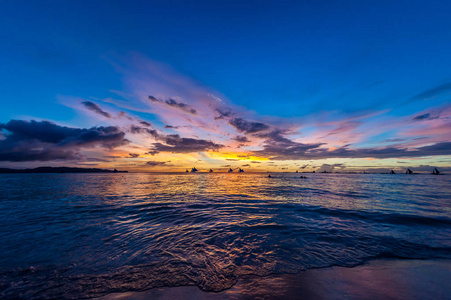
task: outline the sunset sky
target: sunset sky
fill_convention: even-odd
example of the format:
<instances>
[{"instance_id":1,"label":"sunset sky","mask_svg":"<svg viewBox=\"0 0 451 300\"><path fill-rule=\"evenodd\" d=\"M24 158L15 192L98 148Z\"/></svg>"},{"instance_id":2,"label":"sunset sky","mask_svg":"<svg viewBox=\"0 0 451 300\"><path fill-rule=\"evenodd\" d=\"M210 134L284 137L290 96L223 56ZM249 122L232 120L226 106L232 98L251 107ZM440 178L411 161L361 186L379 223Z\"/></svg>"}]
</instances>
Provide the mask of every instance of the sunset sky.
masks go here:
<instances>
[{"instance_id":1,"label":"sunset sky","mask_svg":"<svg viewBox=\"0 0 451 300\"><path fill-rule=\"evenodd\" d=\"M451 172L451 2L444 1L0 1L0 84L1 90L0 131L0 167L25 168L44 166L62 166L112 168L131 171L178 172L195 167L203 172L212 169L219 172L240 167L249 172L331 171L335 172L404 170L410 168L417 172L431 172L433 167Z\"/></svg>"}]
</instances>

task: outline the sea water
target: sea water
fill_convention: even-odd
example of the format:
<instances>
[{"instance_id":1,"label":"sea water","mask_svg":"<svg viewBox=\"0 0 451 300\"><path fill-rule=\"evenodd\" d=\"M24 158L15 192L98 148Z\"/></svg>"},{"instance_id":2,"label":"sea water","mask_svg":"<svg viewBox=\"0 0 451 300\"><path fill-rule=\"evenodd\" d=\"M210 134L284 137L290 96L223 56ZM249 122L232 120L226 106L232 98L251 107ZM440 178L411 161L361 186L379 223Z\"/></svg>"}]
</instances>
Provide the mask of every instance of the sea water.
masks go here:
<instances>
[{"instance_id":1,"label":"sea water","mask_svg":"<svg viewBox=\"0 0 451 300\"><path fill-rule=\"evenodd\" d=\"M220 291L233 285L240 276L294 273L313 268L332 266L353 266L378 258L432 259L439 258L451 259L451 176L388 174L273 174L269 179L266 174L190 173L184 174L119 173L115 174L0 174L0 298L82 298L99 296L114 292L136 291L165 286L196 285L207 291Z\"/></svg>"}]
</instances>

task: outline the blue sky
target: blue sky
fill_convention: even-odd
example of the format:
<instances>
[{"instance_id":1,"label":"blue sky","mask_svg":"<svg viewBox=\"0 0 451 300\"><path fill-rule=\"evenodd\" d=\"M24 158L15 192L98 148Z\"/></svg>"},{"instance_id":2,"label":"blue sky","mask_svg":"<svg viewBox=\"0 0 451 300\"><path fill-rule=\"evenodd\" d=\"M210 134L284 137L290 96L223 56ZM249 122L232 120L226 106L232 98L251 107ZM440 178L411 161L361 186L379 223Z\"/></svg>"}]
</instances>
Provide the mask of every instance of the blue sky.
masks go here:
<instances>
[{"instance_id":1,"label":"blue sky","mask_svg":"<svg viewBox=\"0 0 451 300\"><path fill-rule=\"evenodd\" d=\"M2 103L0 122L5 124L12 119L29 120L45 120L78 128L105 125L126 126L84 115L79 111L85 108L80 102L89 100L104 108L119 109L118 104L104 99L120 97L131 105L120 107L129 114L151 122L160 130L170 134L224 142L223 137L233 133L227 127L220 138L204 132L167 130L161 127L168 122L155 104L150 111L143 111L137 85L145 93L163 98L179 97L179 101L195 107L199 99L194 96L190 98L173 84L159 91L164 77L183 78L191 91L200 87L207 94L213 94L224 100L247 120L271 125L271 129L284 128L284 136L305 144L317 142L314 133L325 126L311 122L340 122L364 115L373 117L361 119L360 129L370 131L372 127L435 110L447 112L450 104L451 29L451 3L446 1L38 1L3 1L0 5L0 51ZM372 133L352 143L355 147L382 147L381 141L398 138L399 128L404 126L406 131L417 125L403 123L394 128ZM441 142L448 142L450 134L442 129L449 117L442 114L440 118L429 118L430 123L421 125L441 134L422 144L408 144L395 147L422 147ZM164 65L164 71L147 73L140 66L148 62ZM250 149L262 149L265 139L253 141ZM324 142L330 147L341 147L344 143ZM417 128L421 133L417 137L425 135L425 128ZM286 124L299 125L288 129ZM191 123L185 126L199 126Z\"/></svg>"}]
</instances>

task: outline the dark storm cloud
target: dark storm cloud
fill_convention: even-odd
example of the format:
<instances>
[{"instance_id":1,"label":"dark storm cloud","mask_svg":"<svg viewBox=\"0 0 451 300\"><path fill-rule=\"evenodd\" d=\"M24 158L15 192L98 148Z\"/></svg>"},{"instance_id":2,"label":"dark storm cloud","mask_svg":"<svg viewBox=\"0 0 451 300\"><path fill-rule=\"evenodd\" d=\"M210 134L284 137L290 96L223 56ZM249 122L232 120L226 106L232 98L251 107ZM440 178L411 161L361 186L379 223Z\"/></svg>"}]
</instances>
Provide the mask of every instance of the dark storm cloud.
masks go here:
<instances>
[{"instance_id":1,"label":"dark storm cloud","mask_svg":"<svg viewBox=\"0 0 451 300\"><path fill-rule=\"evenodd\" d=\"M411 157L433 156L438 155L449 155L451 152L451 142L447 142L443 143L438 143L433 145L420 147L410 150L403 148L388 147L384 148L368 148L356 149L340 148L329 152L327 149L314 149L306 154L307 158L381 158L379 159L388 158Z\"/></svg>"},{"instance_id":2,"label":"dark storm cloud","mask_svg":"<svg viewBox=\"0 0 451 300\"><path fill-rule=\"evenodd\" d=\"M87 148L99 146L110 149L124 145L129 142L125 138L125 133L119 130L119 128L111 126L105 127L79 128L75 128L57 125L48 121L32 121L12 120L5 124L0 124L0 131L3 131L5 138L0 141L0 161L44 161L57 160L80 159L79 149L83 148Z\"/></svg>"},{"instance_id":3,"label":"dark storm cloud","mask_svg":"<svg viewBox=\"0 0 451 300\"><path fill-rule=\"evenodd\" d=\"M113 116L107 112L103 110L96 104L90 101L85 101L81 103L87 108L87 109L92 111L103 116L107 118L111 118Z\"/></svg>"},{"instance_id":4,"label":"dark storm cloud","mask_svg":"<svg viewBox=\"0 0 451 300\"><path fill-rule=\"evenodd\" d=\"M451 142L440 142L442 143L438 143L431 145L418 148L417 147L418 151L423 153L426 155L450 155L451 153Z\"/></svg>"},{"instance_id":5,"label":"dark storm cloud","mask_svg":"<svg viewBox=\"0 0 451 300\"><path fill-rule=\"evenodd\" d=\"M387 158L410 157L435 156L438 155L447 155L451 154L451 142L445 142L411 149L390 147L380 148L365 148L351 149L346 146L333 150L325 148L321 148L322 143L308 144L293 141L283 136L282 132L276 131L259 135L266 138L262 150L254 151L254 155L269 157L274 160L318 159L329 158Z\"/></svg>"},{"instance_id":6,"label":"dark storm cloud","mask_svg":"<svg viewBox=\"0 0 451 300\"><path fill-rule=\"evenodd\" d=\"M451 91L451 81L450 83L446 83L438 86L431 89L426 90L412 97L411 99L416 100L420 100L432 98L449 91Z\"/></svg>"},{"instance_id":7,"label":"dark storm cloud","mask_svg":"<svg viewBox=\"0 0 451 300\"><path fill-rule=\"evenodd\" d=\"M0 129L4 129L11 133L6 135L6 141L13 141L36 140L40 142L68 146L81 146L100 145L109 148L120 146L125 144L124 139L125 133L120 131L119 128L114 126L85 128L75 128L57 125L48 121L34 121L12 120L5 124L0 124Z\"/></svg>"},{"instance_id":8,"label":"dark storm cloud","mask_svg":"<svg viewBox=\"0 0 451 300\"><path fill-rule=\"evenodd\" d=\"M137 158L141 155L140 154L134 153L129 153L129 158Z\"/></svg>"},{"instance_id":9,"label":"dark storm cloud","mask_svg":"<svg viewBox=\"0 0 451 300\"><path fill-rule=\"evenodd\" d=\"M13 151L8 151L4 149L0 145L0 161L22 162L27 161L42 161L65 160L79 160L83 157L77 152L72 150L58 149L46 148L48 149L30 149L25 145L22 147L15 147Z\"/></svg>"},{"instance_id":10,"label":"dark storm cloud","mask_svg":"<svg viewBox=\"0 0 451 300\"><path fill-rule=\"evenodd\" d=\"M424 113L426 114L419 115L413 118L414 121L431 120L439 118L439 116L433 116L429 113Z\"/></svg>"},{"instance_id":11,"label":"dark storm cloud","mask_svg":"<svg viewBox=\"0 0 451 300\"><path fill-rule=\"evenodd\" d=\"M266 130L270 128L268 125L262 123L256 122L247 121L241 118L234 118L230 120L229 119L229 124L236 128L239 132L244 132L242 133L250 134L260 132Z\"/></svg>"},{"instance_id":12,"label":"dark storm cloud","mask_svg":"<svg viewBox=\"0 0 451 300\"><path fill-rule=\"evenodd\" d=\"M178 126L165 125L165 128L170 129L177 129L180 127Z\"/></svg>"},{"instance_id":13,"label":"dark storm cloud","mask_svg":"<svg viewBox=\"0 0 451 300\"><path fill-rule=\"evenodd\" d=\"M159 136L159 139L165 143L152 143L153 148L148 152L154 154L160 152L187 153L196 152L204 152L210 150L218 150L225 146L207 140L190 138L183 138L176 134L175 135Z\"/></svg>"},{"instance_id":14,"label":"dark storm cloud","mask_svg":"<svg viewBox=\"0 0 451 300\"><path fill-rule=\"evenodd\" d=\"M197 115L197 111L189 105L185 103L176 101L176 100L170 98L166 100L161 100L156 98L152 96L148 96L148 99L153 102L162 103L167 105L181 110L187 113L195 115L196 113Z\"/></svg>"}]
</instances>

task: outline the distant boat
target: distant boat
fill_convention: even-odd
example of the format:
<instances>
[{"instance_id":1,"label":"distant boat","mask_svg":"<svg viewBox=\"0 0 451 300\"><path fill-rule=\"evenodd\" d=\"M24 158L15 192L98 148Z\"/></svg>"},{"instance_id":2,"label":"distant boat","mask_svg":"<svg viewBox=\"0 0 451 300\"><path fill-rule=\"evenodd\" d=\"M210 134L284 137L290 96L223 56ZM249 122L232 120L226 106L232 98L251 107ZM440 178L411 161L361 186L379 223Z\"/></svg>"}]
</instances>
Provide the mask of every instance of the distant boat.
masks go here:
<instances>
[{"instance_id":1,"label":"distant boat","mask_svg":"<svg viewBox=\"0 0 451 300\"><path fill-rule=\"evenodd\" d=\"M315 170L311 173L316 173Z\"/></svg>"},{"instance_id":2,"label":"distant boat","mask_svg":"<svg viewBox=\"0 0 451 300\"><path fill-rule=\"evenodd\" d=\"M194 173L198 171L194 166L191 170L192 173Z\"/></svg>"},{"instance_id":3,"label":"distant boat","mask_svg":"<svg viewBox=\"0 0 451 300\"><path fill-rule=\"evenodd\" d=\"M409 169L407 169L406 172L406 174L414 174L412 173L414 172Z\"/></svg>"},{"instance_id":4,"label":"distant boat","mask_svg":"<svg viewBox=\"0 0 451 300\"><path fill-rule=\"evenodd\" d=\"M268 178L272 178L272 176L270 175L268 175Z\"/></svg>"},{"instance_id":5,"label":"distant boat","mask_svg":"<svg viewBox=\"0 0 451 300\"><path fill-rule=\"evenodd\" d=\"M245 172L244 171L244 170L240 168L239 169L239 173Z\"/></svg>"},{"instance_id":6,"label":"distant boat","mask_svg":"<svg viewBox=\"0 0 451 300\"><path fill-rule=\"evenodd\" d=\"M295 172L298 173L298 171Z\"/></svg>"},{"instance_id":7,"label":"distant boat","mask_svg":"<svg viewBox=\"0 0 451 300\"><path fill-rule=\"evenodd\" d=\"M186 172L189 172L187 168Z\"/></svg>"},{"instance_id":8,"label":"distant boat","mask_svg":"<svg viewBox=\"0 0 451 300\"><path fill-rule=\"evenodd\" d=\"M392 170L391 169L390 174L394 174L396 173Z\"/></svg>"},{"instance_id":9,"label":"distant boat","mask_svg":"<svg viewBox=\"0 0 451 300\"><path fill-rule=\"evenodd\" d=\"M233 169L229 168L228 172L233 172Z\"/></svg>"},{"instance_id":10,"label":"distant boat","mask_svg":"<svg viewBox=\"0 0 451 300\"><path fill-rule=\"evenodd\" d=\"M440 173L437 168L433 168L435 169L433 170L432 174L436 175L440 175Z\"/></svg>"},{"instance_id":11,"label":"distant boat","mask_svg":"<svg viewBox=\"0 0 451 300\"><path fill-rule=\"evenodd\" d=\"M209 171L210 173L214 171L212 170L211 168Z\"/></svg>"}]
</instances>

